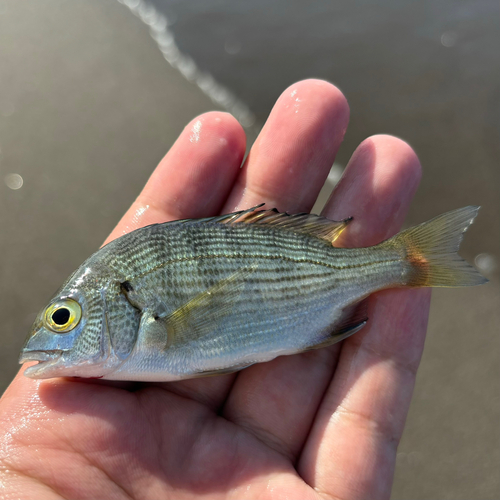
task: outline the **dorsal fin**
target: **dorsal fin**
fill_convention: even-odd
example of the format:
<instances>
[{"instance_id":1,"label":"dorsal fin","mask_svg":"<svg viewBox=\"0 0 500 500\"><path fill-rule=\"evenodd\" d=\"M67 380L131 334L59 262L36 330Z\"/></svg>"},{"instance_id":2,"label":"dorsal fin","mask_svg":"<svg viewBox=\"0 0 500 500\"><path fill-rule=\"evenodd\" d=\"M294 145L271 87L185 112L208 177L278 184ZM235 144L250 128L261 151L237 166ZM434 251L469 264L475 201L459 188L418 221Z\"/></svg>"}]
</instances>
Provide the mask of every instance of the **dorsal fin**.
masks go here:
<instances>
[{"instance_id":1,"label":"dorsal fin","mask_svg":"<svg viewBox=\"0 0 500 500\"><path fill-rule=\"evenodd\" d=\"M352 217L339 221L333 221L324 217L313 214L303 213L295 214L291 215L285 212L281 213L276 209L255 211L264 204L262 204L250 209L218 217L212 218L212 222L218 222L228 224L240 224L240 223L278 226L282 229L298 233L310 235L326 241L330 243L334 242L352 219Z\"/></svg>"},{"instance_id":2,"label":"dorsal fin","mask_svg":"<svg viewBox=\"0 0 500 500\"><path fill-rule=\"evenodd\" d=\"M258 205L249 209L239 211L227 214L226 214L204 218L194 219L183 219L171 221L164 223L165 224L189 223L194 221L203 223L204 222L209 222L224 223L229 224L234 222L238 219L245 215L255 211L256 209L261 207L265 205L265 202Z\"/></svg>"},{"instance_id":3,"label":"dorsal fin","mask_svg":"<svg viewBox=\"0 0 500 500\"><path fill-rule=\"evenodd\" d=\"M171 224L195 222L202 223L243 224L253 224L279 226L282 229L297 233L305 234L319 238L329 243L333 243L347 226L352 219L352 216L341 221L334 221L318 215L305 213L291 214L279 212L276 208L268 210L255 210L266 204L263 203L249 209L213 217L197 219L186 219L169 222L164 224Z\"/></svg>"}]
</instances>

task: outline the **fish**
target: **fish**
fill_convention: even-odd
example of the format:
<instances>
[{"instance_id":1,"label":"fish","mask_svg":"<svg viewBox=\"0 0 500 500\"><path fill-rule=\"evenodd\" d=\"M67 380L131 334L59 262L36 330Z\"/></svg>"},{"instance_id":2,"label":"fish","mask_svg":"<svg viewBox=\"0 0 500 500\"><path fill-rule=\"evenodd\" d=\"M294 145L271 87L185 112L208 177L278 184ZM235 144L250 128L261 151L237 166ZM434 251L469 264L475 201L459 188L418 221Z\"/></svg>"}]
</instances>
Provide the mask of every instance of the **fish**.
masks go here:
<instances>
[{"instance_id":1,"label":"fish","mask_svg":"<svg viewBox=\"0 0 500 500\"><path fill-rule=\"evenodd\" d=\"M489 281L458 255L463 234L476 217L479 207L471 206L452 211L401 232L377 245L364 248L341 248L334 243L353 218L333 221L321 216L303 213L291 215L273 210L260 210L260 206L211 218L180 220L150 225L131 232L105 245L85 261L65 282L37 316L21 351L19 362L38 361L23 372L29 378L78 377L134 381L170 381L229 373L285 355L290 355L328 346L341 341L361 330L368 322L366 303L371 294L382 289L408 287L453 287L479 285Z\"/></svg>"}]
</instances>

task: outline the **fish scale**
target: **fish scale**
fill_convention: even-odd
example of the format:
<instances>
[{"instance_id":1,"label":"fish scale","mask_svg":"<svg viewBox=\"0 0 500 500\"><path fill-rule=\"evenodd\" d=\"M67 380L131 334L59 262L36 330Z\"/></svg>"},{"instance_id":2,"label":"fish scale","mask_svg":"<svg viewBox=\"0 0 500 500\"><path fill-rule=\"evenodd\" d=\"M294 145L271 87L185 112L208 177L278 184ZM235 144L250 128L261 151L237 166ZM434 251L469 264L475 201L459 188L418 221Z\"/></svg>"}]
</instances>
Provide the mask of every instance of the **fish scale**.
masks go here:
<instances>
[{"instance_id":1,"label":"fish scale","mask_svg":"<svg viewBox=\"0 0 500 500\"><path fill-rule=\"evenodd\" d=\"M355 249L334 247L335 240L351 220L335 221L309 214L291 215L254 209L206 219L176 221L141 228L109 243L84 262L69 278L37 318L24 346L20 362L35 358L40 364L27 368L25 375L35 378L61 376L100 377L119 380L168 381L230 372L283 355L295 354L341 341L362 328L367 321L363 300L373 292L386 288L410 286L462 286L482 283L486 280L456 254L464 232L477 214L477 207L465 207L405 231L374 247ZM54 324L71 315L52 316L54 308L76 310L72 324Z\"/></svg>"}]
</instances>

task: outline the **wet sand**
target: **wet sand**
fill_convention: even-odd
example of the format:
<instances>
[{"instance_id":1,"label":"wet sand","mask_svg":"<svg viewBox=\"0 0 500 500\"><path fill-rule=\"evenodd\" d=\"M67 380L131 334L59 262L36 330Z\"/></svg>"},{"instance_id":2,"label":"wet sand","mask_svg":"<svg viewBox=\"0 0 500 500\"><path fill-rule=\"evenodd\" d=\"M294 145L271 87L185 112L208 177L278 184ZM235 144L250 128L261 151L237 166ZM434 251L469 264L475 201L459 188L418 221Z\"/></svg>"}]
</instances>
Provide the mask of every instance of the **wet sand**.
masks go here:
<instances>
[{"instance_id":1,"label":"wet sand","mask_svg":"<svg viewBox=\"0 0 500 500\"><path fill-rule=\"evenodd\" d=\"M390 17L384 17L384 3L376 17L331 12L328 2L302 18L302 44L291 36L299 30L290 16L281 30L279 12L270 12L266 20L255 14L251 24L262 23L260 36L241 22L241 2L207 4L201 15L200 2L154 2L177 22L171 27L180 48L246 103L260 125L283 87L307 76L323 77L339 85L349 99L352 112L351 125L338 159L344 166L357 143L372 133L392 133L408 140L422 159L424 178L407 220L411 225L453 208L471 204L483 205L479 218L467 234L462 253L468 259L484 265L491 284L475 289L439 290L434 293L426 347L403 440L399 448L393 500L493 500L500 497L499 468L500 398L499 273L500 253L499 160L500 72L492 57L497 35L491 32L491 2L477 2L474 11L462 13L452 23L439 12L433 13L429 3L417 8L408 3ZM101 244L185 124L198 113L219 108L194 85L166 63L144 24L118 2L0 0L0 312L3 319L0 383L3 390L17 371L17 354L35 315L67 275ZM262 44L267 40L268 58L262 57ZM224 21L233 31L220 35ZM337 19L332 28L327 19Z\"/></svg>"}]
</instances>

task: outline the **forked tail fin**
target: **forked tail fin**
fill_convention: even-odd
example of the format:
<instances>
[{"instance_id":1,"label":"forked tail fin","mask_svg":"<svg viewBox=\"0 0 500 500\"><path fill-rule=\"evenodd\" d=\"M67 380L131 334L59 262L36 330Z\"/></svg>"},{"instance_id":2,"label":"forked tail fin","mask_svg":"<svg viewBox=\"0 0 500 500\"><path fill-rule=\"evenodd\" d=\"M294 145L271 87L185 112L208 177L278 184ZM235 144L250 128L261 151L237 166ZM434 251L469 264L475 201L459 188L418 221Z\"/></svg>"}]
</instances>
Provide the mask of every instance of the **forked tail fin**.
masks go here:
<instances>
[{"instance_id":1,"label":"forked tail fin","mask_svg":"<svg viewBox=\"0 0 500 500\"><path fill-rule=\"evenodd\" d=\"M489 281L457 254L465 232L477 215L479 207L473 206L467 206L441 215L429 221L401 232L383 244L394 246L404 249L407 261L410 265L406 285L416 287L455 287L479 285Z\"/></svg>"}]
</instances>

